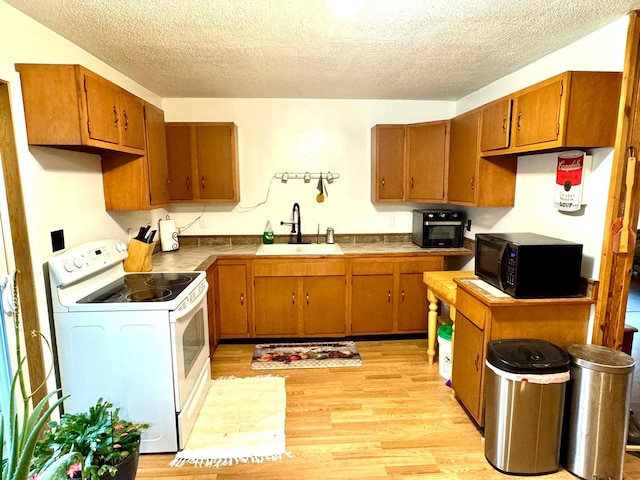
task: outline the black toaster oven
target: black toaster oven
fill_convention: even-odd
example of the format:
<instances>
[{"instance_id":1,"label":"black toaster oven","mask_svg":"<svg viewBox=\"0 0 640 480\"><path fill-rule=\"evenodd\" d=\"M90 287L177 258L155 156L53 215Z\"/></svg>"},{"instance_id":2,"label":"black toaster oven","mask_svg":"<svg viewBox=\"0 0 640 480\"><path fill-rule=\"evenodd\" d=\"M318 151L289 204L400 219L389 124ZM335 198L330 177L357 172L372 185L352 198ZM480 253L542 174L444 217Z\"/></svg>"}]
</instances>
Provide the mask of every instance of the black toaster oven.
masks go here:
<instances>
[{"instance_id":1,"label":"black toaster oven","mask_svg":"<svg viewBox=\"0 0 640 480\"><path fill-rule=\"evenodd\" d=\"M458 248L463 246L464 236L465 214L461 211L435 210L413 210L413 218L412 241L417 245L424 248Z\"/></svg>"}]
</instances>

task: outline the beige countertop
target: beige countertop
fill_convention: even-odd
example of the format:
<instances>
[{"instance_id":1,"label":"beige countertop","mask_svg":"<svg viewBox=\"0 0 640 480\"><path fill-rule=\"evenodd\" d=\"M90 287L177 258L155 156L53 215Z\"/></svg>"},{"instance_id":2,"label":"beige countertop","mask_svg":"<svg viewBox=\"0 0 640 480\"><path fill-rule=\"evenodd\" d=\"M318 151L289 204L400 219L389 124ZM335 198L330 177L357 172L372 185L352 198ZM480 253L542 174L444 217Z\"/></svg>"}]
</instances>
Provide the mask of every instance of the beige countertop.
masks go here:
<instances>
[{"instance_id":1,"label":"beige countertop","mask_svg":"<svg viewBox=\"0 0 640 480\"><path fill-rule=\"evenodd\" d=\"M152 271L174 271L178 270L189 271L199 269L204 269L218 257L239 256L251 257L255 255L259 245L254 243L246 245L183 245L176 251L155 253L152 257ZM421 248L410 242L343 243L339 242L345 256L366 255L413 255L418 254L422 256L437 255L453 256L472 255L472 251L466 248ZM273 258L273 256L260 256L256 258ZM296 257L309 258L309 256L294 255ZM331 257L342 257L342 255L331 255Z\"/></svg>"}]
</instances>

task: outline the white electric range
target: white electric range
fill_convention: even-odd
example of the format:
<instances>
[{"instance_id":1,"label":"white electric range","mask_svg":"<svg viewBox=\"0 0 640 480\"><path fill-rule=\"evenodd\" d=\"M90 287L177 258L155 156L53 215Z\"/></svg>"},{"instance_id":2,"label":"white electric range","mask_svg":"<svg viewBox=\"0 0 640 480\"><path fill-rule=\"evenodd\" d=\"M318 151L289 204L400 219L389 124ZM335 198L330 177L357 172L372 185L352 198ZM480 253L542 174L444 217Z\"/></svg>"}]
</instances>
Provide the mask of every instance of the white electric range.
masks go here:
<instances>
[{"instance_id":1,"label":"white electric range","mask_svg":"<svg viewBox=\"0 0 640 480\"><path fill-rule=\"evenodd\" d=\"M63 395L69 395L64 404L64 412L86 411L101 397L121 408L120 417L133 421L145 422L151 425L142 435L141 453L175 452L184 446L207 391L211 375L210 368L207 311L207 283L204 272L126 273L122 262L127 256L127 245L115 240L101 240L80 245L55 254L49 259L49 267L58 371Z\"/></svg>"}]
</instances>

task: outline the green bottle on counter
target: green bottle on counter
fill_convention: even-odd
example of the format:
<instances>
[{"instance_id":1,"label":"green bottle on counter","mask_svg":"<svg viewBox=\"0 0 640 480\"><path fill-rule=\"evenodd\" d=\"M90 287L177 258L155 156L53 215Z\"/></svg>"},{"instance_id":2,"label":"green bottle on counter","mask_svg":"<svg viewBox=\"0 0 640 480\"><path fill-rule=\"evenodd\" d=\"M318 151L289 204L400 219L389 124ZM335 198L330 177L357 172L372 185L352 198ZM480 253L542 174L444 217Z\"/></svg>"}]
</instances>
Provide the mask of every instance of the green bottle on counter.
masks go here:
<instances>
[{"instance_id":1,"label":"green bottle on counter","mask_svg":"<svg viewBox=\"0 0 640 480\"><path fill-rule=\"evenodd\" d=\"M269 220L267 222L264 229L263 236L263 244L273 244L274 242L274 235L272 227L272 226Z\"/></svg>"}]
</instances>

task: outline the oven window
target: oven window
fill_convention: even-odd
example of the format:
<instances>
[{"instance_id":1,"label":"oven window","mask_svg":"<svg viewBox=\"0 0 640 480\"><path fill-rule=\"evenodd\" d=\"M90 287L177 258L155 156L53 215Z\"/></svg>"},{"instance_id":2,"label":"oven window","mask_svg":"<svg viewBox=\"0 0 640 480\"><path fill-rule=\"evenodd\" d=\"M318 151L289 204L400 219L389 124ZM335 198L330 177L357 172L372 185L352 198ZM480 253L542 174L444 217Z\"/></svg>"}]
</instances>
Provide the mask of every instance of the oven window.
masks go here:
<instances>
[{"instance_id":1,"label":"oven window","mask_svg":"<svg viewBox=\"0 0 640 480\"><path fill-rule=\"evenodd\" d=\"M432 240L452 240L456 238L458 227L449 225L445 226L441 225L430 225L428 228L428 238Z\"/></svg>"},{"instance_id":2,"label":"oven window","mask_svg":"<svg viewBox=\"0 0 640 480\"><path fill-rule=\"evenodd\" d=\"M184 359L184 377L187 378L199 355L205 345L205 330L203 309L199 309L191 319L182 336L182 344Z\"/></svg>"},{"instance_id":3,"label":"oven window","mask_svg":"<svg viewBox=\"0 0 640 480\"><path fill-rule=\"evenodd\" d=\"M476 273L479 273L490 276L497 280L498 276L498 267L500 252L502 244L495 242L493 243L489 241L480 241L476 240Z\"/></svg>"}]
</instances>

